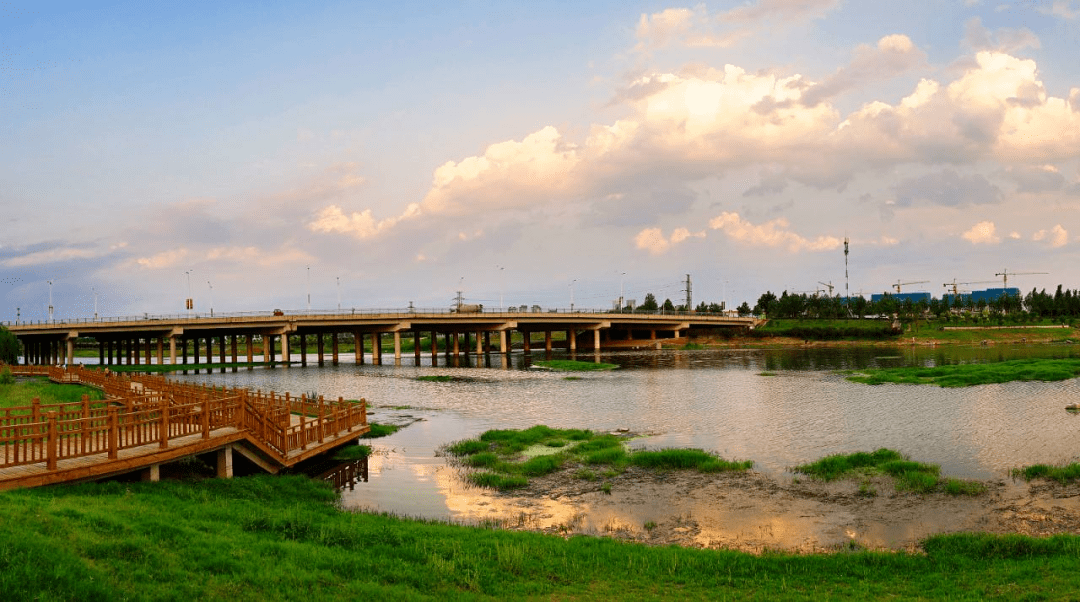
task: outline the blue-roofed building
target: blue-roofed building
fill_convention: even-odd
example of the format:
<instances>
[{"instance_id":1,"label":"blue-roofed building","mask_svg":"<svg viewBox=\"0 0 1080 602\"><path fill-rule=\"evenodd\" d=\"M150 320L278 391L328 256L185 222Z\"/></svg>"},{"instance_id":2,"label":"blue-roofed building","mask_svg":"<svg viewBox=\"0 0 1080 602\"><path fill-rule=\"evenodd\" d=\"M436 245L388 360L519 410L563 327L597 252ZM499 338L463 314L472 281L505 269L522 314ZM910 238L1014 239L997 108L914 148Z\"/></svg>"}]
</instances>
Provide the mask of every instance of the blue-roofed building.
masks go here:
<instances>
[{"instance_id":1,"label":"blue-roofed building","mask_svg":"<svg viewBox=\"0 0 1080 602\"><path fill-rule=\"evenodd\" d=\"M882 300L886 295L886 294L900 303L910 300L913 304L922 301L929 303L931 300L931 294L927 292L914 292L912 293L902 293L894 294L890 293L876 294L872 294L871 301L876 303Z\"/></svg>"}]
</instances>

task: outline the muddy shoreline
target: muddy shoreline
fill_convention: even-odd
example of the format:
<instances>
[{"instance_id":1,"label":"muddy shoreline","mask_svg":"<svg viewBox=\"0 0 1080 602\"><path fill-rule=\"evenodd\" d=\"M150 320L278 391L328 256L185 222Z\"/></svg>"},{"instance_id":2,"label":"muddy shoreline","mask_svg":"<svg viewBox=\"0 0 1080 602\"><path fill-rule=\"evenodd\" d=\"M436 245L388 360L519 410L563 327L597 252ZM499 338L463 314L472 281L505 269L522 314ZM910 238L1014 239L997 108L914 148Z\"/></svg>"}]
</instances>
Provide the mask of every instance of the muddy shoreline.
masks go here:
<instances>
[{"instance_id":1,"label":"muddy shoreline","mask_svg":"<svg viewBox=\"0 0 1080 602\"><path fill-rule=\"evenodd\" d=\"M978 496L951 496L945 493L919 494L895 491L891 477L872 478L873 497L859 493L860 478L827 483L810 479L775 478L758 472L704 474L694 471L656 471L632 467L608 480L610 493L603 491L603 482L577 479L576 466L542 477L531 479L528 488L490 495L491 522L508 529L537 531L569 537L576 534L603 536L646 544L734 550L757 553L773 550L803 553L834 552L856 549L919 551L922 539L939 533L974 532L1043 536L1080 533L1080 485L1006 479L983 481L988 491Z\"/></svg>"}]
</instances>

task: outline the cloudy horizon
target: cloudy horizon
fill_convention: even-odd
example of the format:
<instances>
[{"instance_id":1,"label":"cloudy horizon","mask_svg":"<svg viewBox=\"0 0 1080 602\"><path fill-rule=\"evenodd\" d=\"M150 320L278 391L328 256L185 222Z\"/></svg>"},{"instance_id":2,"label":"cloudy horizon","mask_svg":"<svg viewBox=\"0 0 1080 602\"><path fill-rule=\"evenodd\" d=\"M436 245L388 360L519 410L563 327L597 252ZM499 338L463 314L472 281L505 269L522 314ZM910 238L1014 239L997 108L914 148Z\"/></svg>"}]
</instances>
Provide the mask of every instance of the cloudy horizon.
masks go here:
<instances>
[{"instance_id":1,"label":"cloudy horizon","mask_svg":"<svg viewBox=\"0 0 1080 602\"><path fill-rule=\"evenodd\" d=\"M1080 62L1080 0L996 2L964 0L895 5L853 0L753 0L682 5L651 2L533 3L270 3L252 7L214 3L148 7L134 2L4 2L0 8L3 236L0 240L0 321L44 319L51 291L57 319L128 315L182 313L189 293L199 312L294 310L348 308L448 307L459 289L468 303L607 309L620 294L640 302L648 292L679 303L689 273L695 302L753 303L765 291L807 292L833 285L838 293L881 293L896 284L941 296L946 281L972 282L968 289L1000 286L1003 269L1020 290L1080 286ZM849 279L845 280L844 239L850 240Z\"/></svg>"}]
</instances>

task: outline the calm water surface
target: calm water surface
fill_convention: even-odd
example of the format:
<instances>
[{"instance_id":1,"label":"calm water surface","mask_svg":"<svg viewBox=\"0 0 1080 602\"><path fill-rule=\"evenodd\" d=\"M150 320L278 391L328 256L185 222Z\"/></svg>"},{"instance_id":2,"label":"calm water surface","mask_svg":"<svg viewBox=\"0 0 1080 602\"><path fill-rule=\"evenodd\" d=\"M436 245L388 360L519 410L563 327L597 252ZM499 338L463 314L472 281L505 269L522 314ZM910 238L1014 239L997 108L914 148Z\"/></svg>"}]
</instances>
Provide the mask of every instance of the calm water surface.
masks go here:
<instances>
[{"instance_id":1,"label":"calm water surface","mask_svg":"<svg viewBox=\"0 0 1080 602\"><path fill-rule=\"evenodd\" d=\"M1055 383L1012 383L956 389L899 385L870 386L847 382L837 371L873 366L925 365L998 360L1019 357L1077 357L1080 353L1072 345L1005 348L812 348L793 350L678 350L604 353L600 359L623 367L616 371L574 374L578 380L567 380L568 374L531 369L520 353L506 361L494 354L484 366L432 367L426 358L416 367L409 355L400 366L353 365L296 367L182 376L176 378L299 394L315 391L328 397L366 398L373 422L416 422L388 438L374 440L369 481L345 493L346 504L405 515L444 518L477 516L461 508L481 503L437 450L442 445L495 428L523 428L538 424L605 431L623 428L648 435L634 443L644 447L697 447L716 451L728 459L752 459L757 470L781 476L791 467L829 454L890 447L921 461L940 463L944 475L980 479L1005 476L1010 468L1026 464L1066 462L1080 457L1080 416L1066 412L1065 405L1080 401L1080 385L1074 380ZM449 374L465 381L431 382L416 380L419 375Z\"/></svg>"}]
</instances>

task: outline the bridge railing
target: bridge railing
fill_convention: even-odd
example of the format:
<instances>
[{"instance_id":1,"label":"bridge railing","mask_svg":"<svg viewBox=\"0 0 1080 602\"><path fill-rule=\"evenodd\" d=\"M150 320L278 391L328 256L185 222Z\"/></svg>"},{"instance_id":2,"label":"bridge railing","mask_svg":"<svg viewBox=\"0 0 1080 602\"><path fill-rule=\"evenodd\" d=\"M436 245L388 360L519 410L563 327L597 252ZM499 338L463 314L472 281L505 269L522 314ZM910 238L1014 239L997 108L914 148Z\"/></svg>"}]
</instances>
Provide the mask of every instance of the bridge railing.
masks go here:
<instances>
[{"instance_id":1,"label":"bridge railing","mask_svg":"<svg viewBox=\"0 0 1080 602\"><path fill-rule=\"evenodd\" d=\"M641 315L727 317L722 314L707 312L667 310L643 310L639 308L632 310L622 310L607 308L552 307L534 304L512 306L473 308L460 312L454 307L371 308L276 310L237 312L155 314L86 318L74 318L59 320L22 320L15 322L7 321L0 323L7 327L30 326L56 326L60 327L101 324L164 322L179 325L201 323L212 321L216 323L231 323L248 322L260 318L270 321L317 316L330 318L337 317L378 316L396 318L405 318L418 315L434 315L513 314L616 315Z\"/></svg>"},{"instance_id":2,"label":"bridge railing","mask_svg":"<svg viewBox=\"0 0 1080 602\"><path fill-rule=\"evenodd\" d=\"M157 443L160 448L167 448L170 440L201 433L203 439L209 438L214 430L229 426L243 430L285 460L291 451L302 450L313 443L321 443L328 437L366 424L366 402L326 401L249 391L172 382L160 376L150 376L137 382L125 377L77 367L70 370L52 368L48 374L61 382L80 382L106 391L107 400L91 402L86 394L76 403L42 404L36 398L31 405L0 409L0 468L45 462L49 470L57 469L57 461L104 453L111 459L116 459L120 450ZM293 413L299 414L299 425L291 425Z\"/></svg>"}]
</instances>

